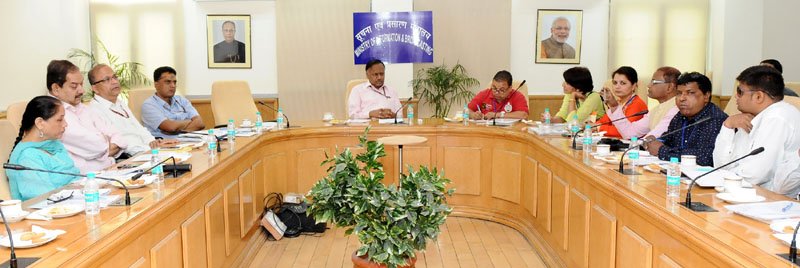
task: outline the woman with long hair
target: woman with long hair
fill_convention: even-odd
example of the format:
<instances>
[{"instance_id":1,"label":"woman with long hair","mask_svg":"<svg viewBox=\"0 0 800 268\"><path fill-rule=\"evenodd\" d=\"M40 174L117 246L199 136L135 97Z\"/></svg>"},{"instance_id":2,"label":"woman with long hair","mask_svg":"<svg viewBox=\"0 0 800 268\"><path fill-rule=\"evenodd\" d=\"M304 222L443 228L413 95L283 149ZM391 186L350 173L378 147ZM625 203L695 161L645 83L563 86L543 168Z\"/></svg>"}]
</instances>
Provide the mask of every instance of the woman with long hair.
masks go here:
<instances>
[{"instance_id":1,"label":"woman with long hair","mask_svg":"<svg viewBox=\"0 0 800 268\"><path fill-rule=\"evenodd\" d=\"M49 96L39 96L34 98L27 104L21 123L19 134L15 141L13 150L9 158L9 163L40 169L73 173L79 173L79 169L74 164L67 151L59 139L60 139L68 123L64 120L65 110L60 100ZM27 200L61 187L78 178L73 176L30 171L7 170L11 195L13 199Z\"/></svg>"}]
</instances>

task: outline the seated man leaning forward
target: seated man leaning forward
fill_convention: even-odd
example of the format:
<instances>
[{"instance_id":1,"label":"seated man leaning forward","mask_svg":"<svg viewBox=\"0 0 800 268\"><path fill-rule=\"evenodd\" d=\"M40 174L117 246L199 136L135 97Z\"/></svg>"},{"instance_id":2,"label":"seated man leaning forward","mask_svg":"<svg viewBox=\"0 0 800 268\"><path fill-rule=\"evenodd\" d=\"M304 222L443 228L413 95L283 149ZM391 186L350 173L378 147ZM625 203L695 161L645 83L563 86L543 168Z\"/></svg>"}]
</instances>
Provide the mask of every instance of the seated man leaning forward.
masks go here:
<instances>
[{"instance_id":1,"label":"seated man leaning forward","mask_svg":"<svg viewBox=\"0 0 800 268\"><path fill-rule=\"evenodd\" d=\"M154 85L156 90L155 94L144 101L141 108L142 121L147 129L154 137L169 138L174 138L182 132L189 132L204 129L205 126L196 109L192 106L190 101L184 97L175 94L177 81L176 76L176 71L170 67L159 67L154 72Z\"/></svg>"},{"instance_id":2,"label":"seated man leaning forward","mask_svg":"<svg viewBox=\"0 0 800 268\"><path fill-rule=\"evenodd\" d=\"M385 72L385 66L382 61L375 59L368 62L365 68L367 77L369 81L356 86L352 90L348 98L348 104L349 118L354 119L381 118L393 118L398 115L394 114L402 107L396 91L384 84Z\"/></svg>"},{"instance_id":3,"label":"seated man leaning forward","mask_svg":"<svg viewBox=\"0 0 800 268\"><path fill-rule=\"evenodd\" d=\"M81 102L83 92L83 76L77 66L66 60L53 60L48 64L46 77L49 94L61 101L65 110L65 120L68 125L61 139L71 158L82 173L97 171L107 168L115 163L114 158L120 155L127 148L127 144L120 132L110 125L97 114L95 110L90 108Z\"/></svg>"},{"instance_id":4,"label":"seated man leaning forward","mask_svg":"<svg viewBox=\"0 0 800 268\"><path fill-rule=\"evenodd\" d=\"M128 145L124 152L131 156L144 151L164 145L175 144L178 140L173 140L155 139L139 122L134 116L133 112L130 110L126 101L118 98L121 91L120 83L114 71L109 65L101 64L92 68L87 75L93 91L95 95L88 105L95 110L104 119L121 133Z\"/></svg>"},{"instance_id":5,"label":"seated man leaning forward","mask_svg":"<svg viewBox=\"0 0 800 268\"><path fill-rule=\"evenodd\" d=\"M800 158L797 153L800 146L800 111L792 105L783 101L784 95L784 82L781 74L774 69L766 66L754 66L744 70L737 78L739 85L736 91L736 104L740 114L732 115L725 120L716 140L714 152L714 163L718 166L745 155L756 148L763 147L765 152L744 159L726 167L753 185L758 185L771 191L793 197L800 191L800 180L790 179L790 173L798 168Z\"/></svg>"},{"instance_id":6,"label":"seated man leaning forward","mask_svg":"<svg viewBox=\"0 0 800 268\"><path fill-rule=\"evenodd\" d=\"M698 165L709 166L714 166L713 155L715 141L723 122L728 116L714 104L710 102L712 87L711 81L706 76L696 72L682 74L678 79L676 102L679 112L670 122L666 132L678 131L670 135L664 135L660 139L647 142L645 146L651 155L655 155L662 160L668 160L672 157L679 157L683 155L694 155ZM690 125L705 118L709 119L695 125Z\"/></svg>"},{"instance_id":7,"label":"seated man leaning forward","mask_svg":"<svg viewBox=\"0 0 800 268\"><path fill-rule=\"evenodd\" d=\"M470 112L470 119L481 119L504 118L523 119L528 117L528 106L523 93L511 88L513 78L510 72L503 70L496 73L492 80L491 87L481 91L472 100L468 105Z\"/></svg>"}]
</instances>

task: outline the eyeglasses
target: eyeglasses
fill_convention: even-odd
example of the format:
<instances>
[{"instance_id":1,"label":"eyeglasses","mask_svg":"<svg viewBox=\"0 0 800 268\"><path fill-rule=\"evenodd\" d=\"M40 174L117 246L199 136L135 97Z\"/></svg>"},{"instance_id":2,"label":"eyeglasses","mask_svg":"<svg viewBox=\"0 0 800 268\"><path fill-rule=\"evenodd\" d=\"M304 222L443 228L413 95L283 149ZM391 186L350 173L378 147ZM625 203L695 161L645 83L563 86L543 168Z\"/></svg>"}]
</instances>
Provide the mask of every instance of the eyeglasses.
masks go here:
<instances>
[{"instance_id":1,"label":"eyeglasses","mask_svg":"<svg viewBox=\"0 0 800 268\"><path fill-rule=\"evenodd\" d=\"M96 81L90 85L96 85L96 84L108 82L112 80L112 79L118 81L119 81L119 79L116 75L112 75L114 76L107 77L101 80Z\"/></svg>"},{"instance_id":2,"label":"eyeglasses","mask_svg":"<svg viewBox=\"0 0 800 268\"><path fill-rule=\"evenodd\" d=\"M663 84L667 83L667 82L663 80L658 80L654 79L650 81L650 84L655 85L659 84Z\"/></svg>"},{"instance_id":3,"label":"eyeglasses","mask_svg":"<svg viewBox=\"0 0 800 268\"><path fill-rule=\"evenodd\" d=\"M736 91L737 97L741 97L745 92L750 92L750 93L758 91L759 90L742 90L740 86L739 88L737 85Z\"/></svg>"},{"instance_id":4,"label":"eyeglasses","mask_svg":"<svg viewBox=\"0 0 800 268\"><path fill-rule=\"evenodd\" d=\"M502 93L507 91L511 88L509 87L501 89L499 88L491 88L491 90L495 93Z\"/></svg>"}]
</instances>

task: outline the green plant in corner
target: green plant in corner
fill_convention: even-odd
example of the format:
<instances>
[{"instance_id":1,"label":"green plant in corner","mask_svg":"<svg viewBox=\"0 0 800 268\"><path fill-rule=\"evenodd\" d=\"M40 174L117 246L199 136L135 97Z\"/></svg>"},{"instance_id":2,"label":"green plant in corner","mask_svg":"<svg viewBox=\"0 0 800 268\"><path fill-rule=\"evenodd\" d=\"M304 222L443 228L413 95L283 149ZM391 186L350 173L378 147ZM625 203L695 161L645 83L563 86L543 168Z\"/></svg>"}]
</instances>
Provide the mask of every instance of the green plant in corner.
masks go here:
<instances>
[{"instance_id":1,"label":"green plant in corner","mask_svg":"<svg viewBox=\"0 0 800 268\"><path fill-rule=\"evenodd\" d=\"M414 92L414 96L420 98L424 103L432 106L434 113L433 117L443 118L448 115L451 107L454 103L468 103L475 94L468 89L470 88L479 85L479 81L469 76L463 66L457 63L451 69L444 64L424 69L420 69L415 76L417 77L410 82Z\"/></svg>"},{"instance_id":2,"label":"green plant in corner","mask_svg":"<svg viewBox=\"0 0 800 268\"><path fill-rule=\"evenodd\" d=\"M435 170L422 167L416 171L410 168L408 174L404 174L400 180L400 188L394 185L386 186L381 182L385 175L379 159L386 155L383 144L367 140L368 129L359 137L360 145L365 151L355 156L348 148L331 158L326 155L326 160L322 164L331 164L326 177L316 183L308 193L308 198L312 201L308 212L319 222L331 222L340 227L347 227L346 234L356 233L361 244L355 255L364 256L373 262L391 267L396 267L404 265L415 257L416 251L424 250L428 240L435 240L440 232L440 227L452 210L446 203L446 197L453 195L454 189L446 189L446 185L450 182Z\"/></svg>"},{"instance_id":3,"label":"green plant in corner","mask_svg":"<svg viewBox=\"0 0 800 268\"><path fill-rule=\"evenodd\" d=\"M67 56L69 59L77 61L76 65L81 66L82 74L86 75L91 68L99 64L107 64L114 70L120 84L122 90L121 94L123 98L127 98L129 90L134 87L142 85L148 85L152 83L144 72L143 74L143 64L136 62L120 62L119 56L110 53L102 41L95 37L97 47L104 53L97 53L105 55L105 59L99 60L96 54L91 52L76 48L70 49ZM84 95L84 101L92 98L94 94L89 88Z\"/></svg>"}]
</instances>

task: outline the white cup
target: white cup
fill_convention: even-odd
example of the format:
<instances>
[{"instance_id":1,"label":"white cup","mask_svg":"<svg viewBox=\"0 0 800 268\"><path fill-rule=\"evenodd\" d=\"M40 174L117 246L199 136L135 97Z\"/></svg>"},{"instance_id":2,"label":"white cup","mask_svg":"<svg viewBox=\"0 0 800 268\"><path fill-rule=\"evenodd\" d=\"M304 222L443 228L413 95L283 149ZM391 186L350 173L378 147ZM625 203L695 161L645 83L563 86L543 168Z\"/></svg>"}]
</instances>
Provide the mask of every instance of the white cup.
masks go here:
<instances>
[{"instance_id":1,"label":"white cup","mask_svg":"<svg viewBox=\"0 0 800 268\"><path fill-rule=\"evenodd\" d=\"M682 169L690 170L694 170L697 165L696 158L696 156L692 155L681 155L681 162L680 164Z\"/></svg>"},{"instance_id":2,"label":"white cup","mask_svg":"<svg viewBox=\"0 0 800 268\"><path fill-rule=\"evenodd\" d=\"M599 155L606 155L610 154L610 145L606 144L600 144L596 145L596 153Z\"/></svg>"},{"instance_id":3,"label":"white cup","mask_svg":"<svg viewBox=\"0 0 800 268\"><path fill-rule=\"evenodd\" d=\"M242 124L243 127L248 127L252 126L252 122L248 119L243 119Z\"/></svg>"},{"instance_id":4,"label":"white cup","mask_svg":"<svg viewBox=\"0 0 800 268\"><path fill-rule=\"evenodd\" d=\"M334 117L333 113L329 112L325 112L323 116L323 121L330 121L334 119Z\"/></svg>"},{"instance_id":5,"label":"white cup","mask_svg":"<svg viewBox=\"0 0 800 268\"><path fill-rule=\"evenodd\" d=\"M22 212L21 204L21 200L6 200L2 202L0 202L0 209L2 209L3 213L8 216L11 215L20 215Z\"/></svg>"},{"instance_id":6,"label":"white cup","mask_svg":"<svg viewBox=\"0 0 800 268\"><path fill-rule=\"evenodd\" d=\"M724 191L728 193L736 193L741 191L742 187L742 178L736 175L729 175L724 177L724 181L723 185L724 187Z\"/></svg>"}]
</instances>

